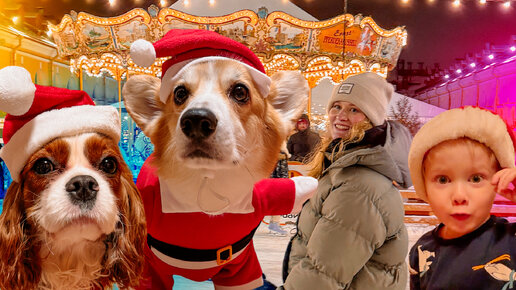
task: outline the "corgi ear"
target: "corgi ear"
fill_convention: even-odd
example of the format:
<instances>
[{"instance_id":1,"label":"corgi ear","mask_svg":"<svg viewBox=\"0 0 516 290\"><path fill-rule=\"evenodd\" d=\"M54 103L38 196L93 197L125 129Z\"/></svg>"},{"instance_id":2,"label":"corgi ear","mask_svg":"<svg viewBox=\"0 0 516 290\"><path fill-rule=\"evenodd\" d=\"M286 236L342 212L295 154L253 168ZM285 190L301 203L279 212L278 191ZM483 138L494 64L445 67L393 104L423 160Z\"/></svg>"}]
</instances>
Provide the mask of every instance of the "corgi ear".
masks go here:
<instances>
[{"instance_id":1,"label":"corgi ear","mask_svg":"<svg viewBox=\"0 0 516 290\"><path fill-rule=\"evenodd\" d=\"M164 105L159 99L160 80L155 77L147 75L136 75L129 78L129 79L125 84L122 91L125 106L129 114L136 123L143 131L145 135L150 136L154 127L155 129L154 122L155 123L163 113Z\"/></svg>"},{"instance_id":2,"label":"corgi ear","mask_svg":"<svg viewBox=\"0 0 516 290\"><path fill-rule=\"evenodd\" d=\"M285 125L288 133L290 132L294 126L298 118L306 107L307 106L309 89L307 80L302 76L300 72L290 71L281 71L276 73L272 77L272 82L268 98L270 102L280 115L282 120Z\"/></svg>"}]
</instances>

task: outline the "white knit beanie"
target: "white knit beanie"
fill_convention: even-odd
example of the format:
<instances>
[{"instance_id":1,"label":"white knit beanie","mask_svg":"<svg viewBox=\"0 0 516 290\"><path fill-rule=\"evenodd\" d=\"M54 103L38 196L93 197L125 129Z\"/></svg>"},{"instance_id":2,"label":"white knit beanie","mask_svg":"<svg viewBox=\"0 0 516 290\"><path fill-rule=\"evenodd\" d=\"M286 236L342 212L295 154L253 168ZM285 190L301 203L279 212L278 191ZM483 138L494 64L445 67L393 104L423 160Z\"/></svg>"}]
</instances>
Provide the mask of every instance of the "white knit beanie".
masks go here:
<instances>
[{"instance_id":1,"label":"white knit beanie","mask_svg":"<svg viewBox=\"0 0 516 290\"><path fill-rule=\"evenodd\" d=\"M423 200L428 201L422 170L423 166L423 160L428 151L437 145L445 141L466 137L479 142L491 149L502 168L515 168L515 144L514 135L503 119L494 113L482 108L467 106L469 107L452 109L444 112L435 117L425 124L417 133L413 139L409 153L408 160L410 173L416 193Z\"/></svg>"},{"instance_id":2,"label":"white knit beanie","mask_svg":"<svg viewBox=\"0 0 516 290\"><path fill-rule=\"evenodd\" d=\"M336 101L345 101L351 103L359 108L366 116L370 120L375 127L383 124L386 118L386 110L394 91L394 87L382 77L375 73L371 72L363 73L351 76L334 88L327 106L327 113Z\"/></svg>"}]
</instances>

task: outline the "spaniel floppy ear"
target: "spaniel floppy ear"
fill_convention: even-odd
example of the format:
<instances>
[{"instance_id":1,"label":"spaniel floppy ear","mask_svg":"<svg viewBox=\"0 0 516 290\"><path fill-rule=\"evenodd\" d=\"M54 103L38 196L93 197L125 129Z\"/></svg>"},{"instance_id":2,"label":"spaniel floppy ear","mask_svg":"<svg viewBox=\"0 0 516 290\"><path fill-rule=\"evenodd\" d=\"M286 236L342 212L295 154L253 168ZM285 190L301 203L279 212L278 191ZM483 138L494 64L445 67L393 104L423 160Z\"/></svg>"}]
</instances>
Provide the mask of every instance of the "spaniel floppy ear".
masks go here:
<instances>
[{"instance_id":1,"label":"spaniel floppy ear","mask_svg":"<svg viewBox=\"0 0 516 290\"><path fill-rule=\"evenodd\" d=\"M161 82L158 78L146 75L134 75L128 79L123 88L122 92L126 109L132 118L147 136L152 136L152 130L157 127L154 123L156 122L163 113L164 105L159 99L159 93Z\"/></svg>"},{"instance_id":2,"label":"spaniel floppy ear","mask_svg":"<svg viewBox=\"0 0 516 290\"><path fill-rule=\"evenodd\" d=\"M121 194L118 201L120 222L112 235L109 236L106 242L108 247L106 255L105 268L101 271L108 275L107 279L116 283L121 288L136 288L139 284L144 268L144 252L147 234L144 209L139 192L132 180L132 176L128 168L124 168L121 177Z\"/></svg>"},{"instance_id":3,"label":"spaniel floppy ear","mask_svg":"<svg viewBox=\"0 0 516 290\"><path fill-rule=\"evenodd\" d=\"M28 223L25 208L22 187L19 183L13 182L8 189L6 193L3 205L3 211L0 218L0 289L35 289L40 281L41 265L38 253L41 245L35 241L32 225Z\"/></svg>"},{"instance_id":4,"label":"spaniel floppy ear","mask_svg":"<svg viewBox=\"0 0 516 290\"><path fill-rule=\"evenodd\" d=\"M280 115L286 129L286 135L293 128L298 118L306 107L307 106L309 89L307 80L302 76L300 72L288 71L281 71L274 74L271 78L272 82L269 94L267 98Z\"/></svg>"}]
</instances>

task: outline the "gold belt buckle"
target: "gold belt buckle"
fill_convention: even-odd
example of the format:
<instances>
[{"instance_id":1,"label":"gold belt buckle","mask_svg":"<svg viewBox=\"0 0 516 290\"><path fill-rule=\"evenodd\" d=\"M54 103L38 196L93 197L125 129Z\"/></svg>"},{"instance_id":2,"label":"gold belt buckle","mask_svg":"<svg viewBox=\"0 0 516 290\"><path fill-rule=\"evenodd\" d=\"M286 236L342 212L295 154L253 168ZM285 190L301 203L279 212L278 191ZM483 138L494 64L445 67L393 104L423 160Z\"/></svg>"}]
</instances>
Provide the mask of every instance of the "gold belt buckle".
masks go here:
<instances>
[{"instance_id":1,"label":"gold belt buckle","mask_svg":"<svg viewBox=\"0 0 516 290\"><path fill-rule=\"evenodd\" d=\"M221 248L217 250L217 264L219 265L223 265L231 261L232 257L232 247L233 246L229 245L228 246ZM229 251L229 255L227 259L221 259L221 253L226 252L224 251Z\"/></svg>"}]
</instances>

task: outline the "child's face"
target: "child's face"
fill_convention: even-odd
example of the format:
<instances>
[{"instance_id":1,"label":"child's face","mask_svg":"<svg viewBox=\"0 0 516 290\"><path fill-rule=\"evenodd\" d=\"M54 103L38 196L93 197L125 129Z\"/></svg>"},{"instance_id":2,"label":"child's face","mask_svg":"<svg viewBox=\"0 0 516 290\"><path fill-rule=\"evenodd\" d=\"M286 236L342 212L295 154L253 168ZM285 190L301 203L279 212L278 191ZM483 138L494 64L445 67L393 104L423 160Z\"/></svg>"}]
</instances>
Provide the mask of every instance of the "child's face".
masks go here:
<instances>
[{"instance_id":1,"label":"child's face","mask_svg":"<svg viewBox=\"0 0 516 290\"><path fill-rule=\"evenodd\" d=\"M441 237L447 239L457 238L473 231L483 224L489 218L492 205L495 195L495 187L489 183L497 168L485 147L477 143L473 146L462 143L456 143L452 145L446 141L432 148L428 154L424 163L424 180L429 203L435 214L444 225L440 233Z\"/></svg>"}]
</instances>

